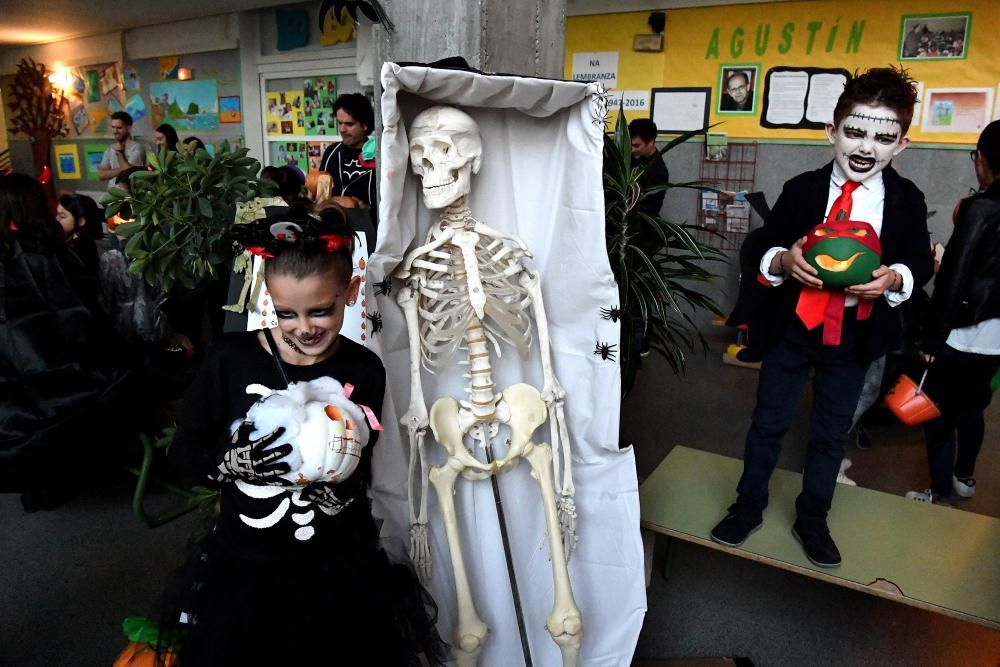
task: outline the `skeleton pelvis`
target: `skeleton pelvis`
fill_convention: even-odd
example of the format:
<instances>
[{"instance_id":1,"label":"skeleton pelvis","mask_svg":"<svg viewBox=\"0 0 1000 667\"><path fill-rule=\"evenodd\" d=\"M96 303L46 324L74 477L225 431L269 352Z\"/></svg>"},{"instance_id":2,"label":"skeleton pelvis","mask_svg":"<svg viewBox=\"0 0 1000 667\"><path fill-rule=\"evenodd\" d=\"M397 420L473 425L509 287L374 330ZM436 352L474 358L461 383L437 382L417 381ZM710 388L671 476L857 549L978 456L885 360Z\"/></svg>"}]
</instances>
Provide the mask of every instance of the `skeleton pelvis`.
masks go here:
<instances>
[{"instance_id":1,"label":"skeleton pelvis","mask_svg":"<svg viewBox=\"0 0 1000 667\"><path fill-rule=\"evenodd\" d=\"M492 465L481 462L474 457L465 444L464 439L468 432L477 425L469 410L460 406L456 400L449 397L438 399L431 408L429 423L435 438L449 453L448 465L462 471L463 476L470 478L480 478L502 471L506 466L514 464L529 451L532 445L531 438L535 430L547 420L547 409L538 389L528 384L518 383L504 390L500 396L500 404L494 416L494 421L506 424L509 429L509 446L504 456L494 461Z\"/></svg>"}]
</instances>

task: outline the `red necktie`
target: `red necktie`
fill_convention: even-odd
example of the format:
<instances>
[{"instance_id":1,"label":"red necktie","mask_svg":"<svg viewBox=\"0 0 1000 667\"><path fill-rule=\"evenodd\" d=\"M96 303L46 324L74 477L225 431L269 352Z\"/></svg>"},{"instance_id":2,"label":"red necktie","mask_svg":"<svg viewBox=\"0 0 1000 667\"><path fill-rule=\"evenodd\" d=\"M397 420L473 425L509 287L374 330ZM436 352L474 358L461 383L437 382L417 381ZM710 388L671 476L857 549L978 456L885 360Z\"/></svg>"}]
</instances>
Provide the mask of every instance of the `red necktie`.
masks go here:
<instances>
[{"instance_id":1,"label":"red necktie","mask_svg":"<svg viewBox=\"0 0 1000 667\"><path fill-rule=\"evenodd\" d=\"M827 223L836 220L849 220L851 214L853 202L853 192L860 186L860 182L847 180L841 187L841 193L834 202L826 219Z\"/></svg>"},{"instance_id":2,"label":"red necktie","mask_svg":"<svg viewBox=\"0 0 1000 667\"><path fill-rule=\"evenodd\" d=\"M824 325L823 340L824 345L839 345L841 336L846 293L841 290L833 291L802 286L799 300L795 311L807 329L811 330L822 324ZM841 193L834 202L826 219L827 223L837 220L850 219L853 202L853 192L860 186L859 182L847 180L841 187ZM858 319L867 319L871 312L872 302L864 301L859 304Z\"/></svg>"}]
</instances>

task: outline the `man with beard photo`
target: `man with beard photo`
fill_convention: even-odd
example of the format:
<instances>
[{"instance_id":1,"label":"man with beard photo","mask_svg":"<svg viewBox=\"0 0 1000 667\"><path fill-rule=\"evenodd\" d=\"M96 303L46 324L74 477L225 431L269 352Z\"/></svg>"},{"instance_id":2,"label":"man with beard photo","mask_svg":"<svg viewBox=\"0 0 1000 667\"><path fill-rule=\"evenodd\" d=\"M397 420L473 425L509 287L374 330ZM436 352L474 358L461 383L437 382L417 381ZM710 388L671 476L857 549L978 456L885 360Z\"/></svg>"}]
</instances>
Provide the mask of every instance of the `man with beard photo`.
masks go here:
<instances>
[{"instance_id":1,"label":"man with beard photo","mask_svg":"<svg viewBox=\"0 0 1000 667\"><path fill-rule=\"evenodd\" d=\"M810 434L806 452L801 492L795 502L797 517L791 530L812 563L823 568L839 567L842 557L826 525L847 437L869 365L901 340L901 325L892 310L931 279L932 265L924 195L912 182L899 176L889 162L910 143L906 135L911 122L916 95L915 84L903 70L876 67L848 81L826 129L834 150L833 161L820 169L798 175L786 183L753 249L759 259L759 281L772 287L768 316L774 322L765 345L752 424L746 436L743 473L737 487L737 498L722 521L710 532L714 542L737 548L761 525L768 500L768 484L780 454L782 439L795 418L798 400L811 371L814 375ZM833 263L838 271L869 251L870 268L863 271L864 282L847 287L825 286L818 270L807 260L808 240L831 236L861 249L857 254ZM810 253L809 258L825 270L835 257Z\"/></svg>"}]
</instances>

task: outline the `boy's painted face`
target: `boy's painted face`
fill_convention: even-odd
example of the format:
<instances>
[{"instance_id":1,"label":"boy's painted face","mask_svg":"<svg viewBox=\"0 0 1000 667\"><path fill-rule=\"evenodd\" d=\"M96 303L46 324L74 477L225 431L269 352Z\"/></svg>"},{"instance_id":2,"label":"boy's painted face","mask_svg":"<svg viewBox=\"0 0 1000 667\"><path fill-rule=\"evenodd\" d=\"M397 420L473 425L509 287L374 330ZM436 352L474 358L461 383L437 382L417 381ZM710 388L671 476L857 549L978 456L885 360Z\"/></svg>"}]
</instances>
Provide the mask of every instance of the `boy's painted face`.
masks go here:
<instances>
[{"instance_id":1,"label":"boy's painted face","mask_svg":"<svg viewBox=\"0 0 1000 667\"><path fill-rule=\"evenodd\" d=\"M832 123L827 125L827 136L835 151L835 159L849 180L860 182L879 172L898 154L909 144L909 138L903 135L902 128L896 112L885 106L873 106L858 103L836 128Z\"/></svg>"},{"instance_id":2,"label":"boy's painted face","mask_svg":"<svg viewBox=\"0 0 1000 667\"><path fill-rule=\"evenodd\" d=\"M345 285L330 272L301 278L285 275L272 275L268 277L267 284L281 333L290 339L302 354L315 357L322 356L336 340L343 324L346 303L356 301L360 284L360 276L355 276Z\"/></svg>"}]
</instances>

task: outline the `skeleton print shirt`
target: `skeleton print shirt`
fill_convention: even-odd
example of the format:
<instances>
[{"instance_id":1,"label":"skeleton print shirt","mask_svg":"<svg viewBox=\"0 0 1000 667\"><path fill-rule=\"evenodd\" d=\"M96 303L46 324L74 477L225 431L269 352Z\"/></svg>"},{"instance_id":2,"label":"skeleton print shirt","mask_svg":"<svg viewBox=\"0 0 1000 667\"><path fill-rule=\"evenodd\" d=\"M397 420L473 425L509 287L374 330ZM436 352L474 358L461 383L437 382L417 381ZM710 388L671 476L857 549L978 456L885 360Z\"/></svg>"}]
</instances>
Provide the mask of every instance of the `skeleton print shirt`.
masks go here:
<instances>
[{"instance_id":1,"label":"skeleton print shirt","mask_svg":"<svg viewBox=\"0 0 1000 667\"><path fill-rule=\"evenodd\" d=\"M344 512L331 513L301 497L298 491L240 481L224 483L221 490L221 508L216 530L224 541L237 552L263 558L283 552L288 545L324 547L340 542L344 531L357 521L373 521L364 496L371 477L371 455L378 433L373 430L368 446L363 449L361 461L353 475L342 483L331 486L337 497L345 502ZM236 420L242 419L258 397L246 393L246 386L256 383L275 388L284 386L271 355L258 341L256 332L241 332L227 335L209 355L187 393L177 417L177 432L170 453L171 464L200 484L215 467L216 457L228 446L230 425ZM350 399L380 414L385 386L385 373L381 361L373 352L342 336L340 347L334 356L320 363L308 366L285 365L290 382L300 382L328 376L355 387Z\"/></svg>"}]
</instances>

